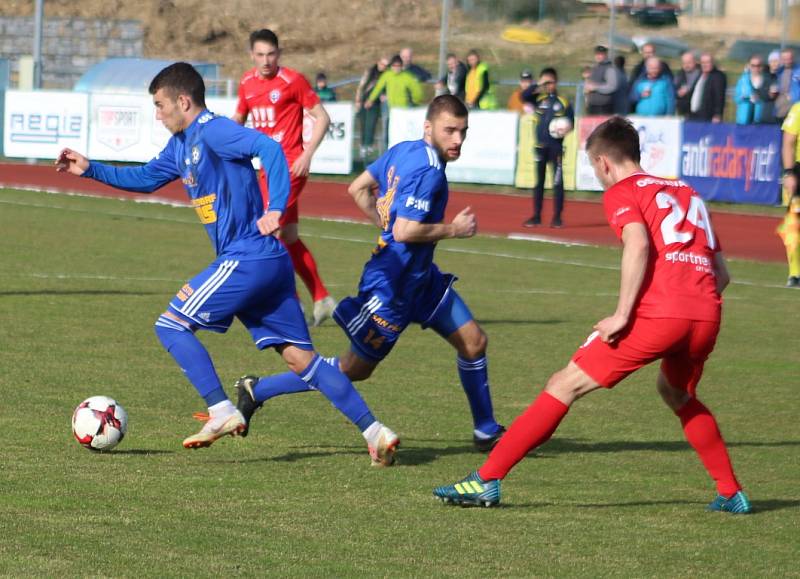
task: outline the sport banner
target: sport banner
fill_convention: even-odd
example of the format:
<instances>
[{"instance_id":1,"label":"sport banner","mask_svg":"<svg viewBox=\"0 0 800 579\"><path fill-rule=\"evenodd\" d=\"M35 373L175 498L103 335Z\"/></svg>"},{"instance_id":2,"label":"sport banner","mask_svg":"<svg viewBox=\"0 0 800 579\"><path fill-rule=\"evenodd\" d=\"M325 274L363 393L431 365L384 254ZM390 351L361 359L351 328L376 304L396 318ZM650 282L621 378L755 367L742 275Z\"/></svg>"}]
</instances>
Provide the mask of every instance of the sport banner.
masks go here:
<instances>
[{"instance_id":1,"label":"sport banner","mask_svg":"<svg viewBox=\"0 0 800 579\"><path fill-rule=\"evenodd\" d=\"M677 178L679 174L681 131L682 122L679 118L630 116L629 120L633 123L639 134L641 154L641 163L644 170L656 176L671 179ZM585 149L586 141L593 130L608 117L586 117L579 120L578 129L578 151L577 188L583 190L602 190L600 183L596 180Z\"/></svg>"},{"instance_id":2,"label":"sport banner","mask_svg":"<svg viewBox=\"0 0 800 579\"><path fill-rule=\"evenodd\" d=\"M780 188L781 164L781 131L777 125L741 125L686 122L683 126L683 143L681 151L681 178L693 187L707 200L741 203L774 204L778 199Z\"/></svg>"},{"instance_id":3,"label":"sport banner","mask_svg":"<svg viewBox=\"0 0 800 579\"><path fill-rule=\"evenodd\" d=\"M325 103L324 106L330 118L330 123L327 133L314 154L310 168L311 173L338 174L348 175L352 171L353 157L352 153L354 118L353 105L349 102L340 102L338 103ZM314 119L306 113L304 120L304 129L303 133L304 143L310 140Z\"/></svg>"},{"instance_id":4,"label":"sport banner","mask_svg":"<svg viewBox=\"0 0 800 579\"><path fill-rule=\"evenodd\" d=\"M446 174L449 180L456 182L514 185L517 140L518 116L516 112L500 111L470 112L468 134L458 161L447 164ZM395 108L390 111L389 126L389 146L408 140L422 139L426 108L401 109Z\"/></svg>"},{"instance_id":5,"label":"sport banner","mask_svg":"<svg viewBox=\"0 0 800 579\"><path fill-rule=\"evenodd\" d=\"M83 152L87 150L89 121L88 106L88 96L84 93L41 91L22 91L8 90L5 94L4 127L3 135L4 155L8 157L55 159L63 148L67 147Z\"/></svg>"},{"instance_id":6,"label":"sport banner","mask_svg":"<svg viewBox=\"0 0 800 579\"><path fill-rule=\"evenodd\" d=\"M532 188L536 186L536 174L534 154L533 150L536 145L536 129L537 121L535 115L525 114L520 116L517 164L515 176L515 188ZM573 130L566 137L563 142L564 149L562 163L564 186L566 190L575 190L577 138L577 131ZM545 181L545 189L552 189L552 170L548 168Z\"/></svg>"}]
</instances>

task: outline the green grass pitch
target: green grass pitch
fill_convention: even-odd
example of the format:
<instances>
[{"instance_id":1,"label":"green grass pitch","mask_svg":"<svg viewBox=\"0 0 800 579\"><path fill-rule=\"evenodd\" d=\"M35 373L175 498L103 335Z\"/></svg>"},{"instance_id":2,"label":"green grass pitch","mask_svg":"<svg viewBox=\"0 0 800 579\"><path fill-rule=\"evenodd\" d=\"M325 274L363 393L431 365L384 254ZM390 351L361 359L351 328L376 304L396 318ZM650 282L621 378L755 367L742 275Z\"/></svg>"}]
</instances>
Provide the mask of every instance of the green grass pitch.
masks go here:
<instances>
[{"instance_id":1,"label":"green grass pitch","mask_svg":"<svg viewBox=\"0 0 800 579\"><path fill-rule=\"evenodd\" d=\"M655 367L648 367L609 392L598 392L576 403L552 441L522 463L503 483L503 505L495 510L446 507L431 498L432 487L464 476L483 461L471 448L471 424L456 373L454 351L432 332L410 327L382 367L359 388L377 416L400 434L402 441L397 468L373 469L360 434L316 392L274 399L255 416L248 439L223 439L207 450L185 451L180 441L200 426L190 416L204 405L153 336L153 322L182 283L213 259L208 241L191 209L113 200L8 190L0 191L0 358L0 576L483 576L797 576L800 493L797 315L800 293L779 287L786 273L783 264L730 263L735 282L727 293L723 329L698 393L718 417L739 475L757 512L746 518L704 512L715 488L683 439L678 421L659 400L654 387ZM462 275L457 287L490 337L490 374L498 419L507 424L529 404L550 374L561 367L599 319L614 310L618 283L619 249L558 245L480 237L440 243L437 261L442 269ZM376 234L366 226L306 219L301 230L335 296L352 294ZM70 436L70 414L77 403L95 393L116 397L131 416L127 438L113 453L99 454L82 449ZM226 386L243 373L275 373L285 368L273 351L258 352L238 322L226 336L202 334ZM341 330L329 323L311 333L319 350L329 356L347 348Z\"/></svg>"}]
</instances>

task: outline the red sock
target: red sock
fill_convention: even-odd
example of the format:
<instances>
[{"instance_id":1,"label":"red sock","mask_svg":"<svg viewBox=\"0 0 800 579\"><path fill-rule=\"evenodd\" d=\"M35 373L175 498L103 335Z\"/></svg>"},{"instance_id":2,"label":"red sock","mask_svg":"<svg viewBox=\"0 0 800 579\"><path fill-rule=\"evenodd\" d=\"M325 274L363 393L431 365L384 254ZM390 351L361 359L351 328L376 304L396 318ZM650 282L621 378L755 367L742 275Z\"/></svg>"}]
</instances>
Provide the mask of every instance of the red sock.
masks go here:
<instances>
[{"instance_id":1,"label":"red sock","mask_svg":"<svg viewBox=\"0 0 800 579\"><path fill-rule=\"evenodd\" d=\"M728 498L740 490L741 486L735 476L725 443L719 430L716 420L709 410L697 399L691 398L676 414L680 418L686 438L697 453L709 474L716 482L718 493Z\"/></svg>"},{"instance_id":2,"label":"red sock","mask_svg":"<svg viewBox=\"0 0 800 579\"><path fill-rule=\"evenodd\" d=\"M502 479L531 450L546 442L554 432L563 418L567 414L569 407L548 393L543 391L530 406L518 417L514 421L489 455L487 460L478 472L482 480Z\"/></svg>"},{"instance_id":3,"label":"red sock","mask_svg":"<svg viewBox=\"0 0 800 579\"><path fill-rule=\"evenodd\" d=\"M299 275L311 294L314 302L318 301L327 297L329 293L325 287L319 274L316 263L313 256L300 239L297 239L293 244L285 244L292 261L295 272Z\"/></svg>"}]
</instances>

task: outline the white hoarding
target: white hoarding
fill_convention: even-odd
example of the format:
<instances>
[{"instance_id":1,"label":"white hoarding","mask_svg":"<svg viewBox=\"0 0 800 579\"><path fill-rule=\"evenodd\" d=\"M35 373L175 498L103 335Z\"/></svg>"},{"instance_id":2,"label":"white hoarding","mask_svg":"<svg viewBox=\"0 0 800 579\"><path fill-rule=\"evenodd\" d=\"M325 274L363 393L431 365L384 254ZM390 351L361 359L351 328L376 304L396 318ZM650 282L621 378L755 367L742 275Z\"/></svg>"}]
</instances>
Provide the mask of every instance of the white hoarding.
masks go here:
<instances>
[{"instance_id":1,"label":"white hoarding","mask_svg":"<svg viewBox=\"0 0 800 579\"><path fill-rule=\"evenodd\" d=\"M40 91L18 91L10 90L5 92L4 133L4 154L8 157L55 159L61 150L66 147L81 151L87 151L89 121L88 106L88 96L83 93Z\"/></svg>"},{"instance_id":2,"label":"white hoarding","mask_svg":"<svg viewBox=\"0 0 800 579\"><path fill-rule=\"evenodd\" d=\"M680 118L630 116L629 120L633 123L639 133L642 167L646 172L659 177L674 179L679 176L681 149L682 122ZM595 177L585 150L585 142L592 130L605 119L594 117L579 120L580 130L576 181L578 189L601 191L602 187Z\"/></svg>"},{"instance_id":3,"label":"white hoarding","mask_svg":"<svg viewBox=\"0 0 800 579\"><path fill-rule=\"evenodd\" d=\"M354 116L352 103L346 102L339 103L325 103L324 106L330 118L330 125L326 135L315 152L310 167L311 173L336 174L349 174L352 170L353 158L352 154L353 140ZM309 140L314 122L310 115L306 115L304 125L304 142Z\"/></svg>"},{"instance_id":4,"label":"white hoarding","mask_svg":"<svg viewBox=\"0 0 800 579\"><path fill-rule=\"evenodd\" d=\"M459 160L448 164L446 172L449 180L459 182L465 182L513 185L515 176L518 118L516 113L501 111L470 112L468 134ZM396 108L390 111L389 128L389 146L402 141L422 138L426 110L424 108L402 109Z\"/></svg>"}]
</instances>

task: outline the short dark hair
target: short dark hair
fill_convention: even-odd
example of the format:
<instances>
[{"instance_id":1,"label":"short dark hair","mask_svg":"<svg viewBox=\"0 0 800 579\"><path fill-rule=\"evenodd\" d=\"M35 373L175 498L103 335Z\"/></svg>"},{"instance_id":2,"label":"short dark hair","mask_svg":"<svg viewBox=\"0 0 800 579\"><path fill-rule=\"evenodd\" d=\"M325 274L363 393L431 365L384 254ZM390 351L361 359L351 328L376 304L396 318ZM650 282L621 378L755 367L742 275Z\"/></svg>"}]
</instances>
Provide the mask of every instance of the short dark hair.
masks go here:
<instances>
[{"instance_id":1,"label":"short dark hair","mask_svg":"<svg viewBox=\"0 0 800 579\"><path fill-rule=\"evenodd\" d=\"M402 66L403 64L402 58L401 58L399 54L396 54L391 58L390 62L390 66L394 66L394 65L398 64Z\"/></svg>"},{"instance_id":2,"label":"short dark hair","mask_svg":"<svg viewBox=\"0 0 800 579\"><path fill-rule=\"evenodd\" d=\"M558 75L556 69L552 67L547 67L542 69L539 76L548 75L553 76L553 77L557 82L558 78Z\"/></svg>"},{"instance_id":3,"label":"short dark hair","mask_svg":"<svg viewBox=\"0 0 800 579\"><path fill-rule=\"evenodd\" d=\"M628 160L638 163L640 162L640 145L638 132L630 121L620 116L614 116L604 122L595 129L586 141L586 150L590 153L601 153L618 162Z\"/></svg>"},{"instance_id":4,"label":"short dark hair","mask_svg":"<svg viewBox=\"0 0 800 579\"><path fill-rule=\"evenodd\" d=\"M279 48L279 43L277 35L272 31L268 29L261 29L252 32L249 38L251 50L254 47L255 43L260 41L272 44L275 48Z\"/></svg>"},{"instance_id":5,"label":"short dark hair","mask_svg":"<svg viewBox=\"0 0 800 579\"><path fill-rule=\"evenodd\" d=\"M626 58L622 55L616 55L613 62L614 66L618 67L619 68L624 69L626 62Z\"/></svg>"},{"instance_id":6,"label":"short dark hair","mask_svg":"<svg viewBox=\"0 0 800 579\"><path fill-rule=\"evenodd\" d=\"M448 113L457 118L466 118L468 115L468 110L464 103L457 97L449 94L438 96L429 104L426 115L426 120L432 121L444 112Z\"/></svg>"},{"instance_id":7,"label":"short dark hair","mask_svg":"<svg viewBox=\"0 0 800 579\"><path fill-rule=\"evenodd\" d=\"M203 79L199 73L191 64L184 62L177 62L163 69L154 77L149 86L149 93L154 96L158 90L163 89L175 100L180 95L188 95L194 104L201 107L205 107L205 87Z\"/></svg>"}]
</instances>

